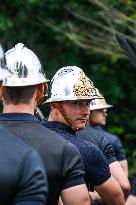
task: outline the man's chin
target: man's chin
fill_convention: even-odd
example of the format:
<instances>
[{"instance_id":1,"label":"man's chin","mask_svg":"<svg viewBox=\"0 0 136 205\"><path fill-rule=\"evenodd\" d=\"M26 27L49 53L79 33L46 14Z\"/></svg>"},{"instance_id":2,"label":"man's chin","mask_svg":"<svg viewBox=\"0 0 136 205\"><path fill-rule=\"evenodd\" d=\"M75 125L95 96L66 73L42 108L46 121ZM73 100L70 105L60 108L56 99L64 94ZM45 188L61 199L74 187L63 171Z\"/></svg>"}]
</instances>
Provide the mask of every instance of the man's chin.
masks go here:
<instances>
[{"instance_id":1,"label":"man's chin","mask_svg":"<svg viewBox=\"0 0 136 205\"><path fill-rule=\"evenodd\" d=\"M106 124L106 122L103 122L102 125L105 126Z\"/></svg>"},{"instance_id":2,"label":"man's chin","mask_svg":"<svg viewBox=\"0 0 136 205\"><path fill-rule=\"evenodd\" d=\"M76 126L78 127L78 130L81 130L85 128L87 126L85 125Z\"/></svg>"}]
</instances>

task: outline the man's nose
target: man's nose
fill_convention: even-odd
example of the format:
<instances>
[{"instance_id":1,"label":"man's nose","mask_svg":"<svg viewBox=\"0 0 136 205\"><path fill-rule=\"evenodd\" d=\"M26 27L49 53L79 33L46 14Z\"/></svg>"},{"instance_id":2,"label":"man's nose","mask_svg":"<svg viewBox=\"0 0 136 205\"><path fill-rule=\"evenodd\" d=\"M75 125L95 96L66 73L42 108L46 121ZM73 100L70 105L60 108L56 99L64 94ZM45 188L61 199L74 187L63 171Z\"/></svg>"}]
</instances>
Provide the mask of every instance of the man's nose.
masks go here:
<instances>
[{"instance_id":1,"label":"man's nose","mask_svg":"<svg viewBox=\"0 0 136 205\"><path fill-rule=\"evenodd\" d=\"M104 116L107 117L108 115L108 113L106 112L104 112Z\"/></svg>"},{"instance_id":2,"label":"man's nose","mask_svg":"<svg viewBox=\"0 0 136 205\"><path fill-rule=\"evenodd\" d=\"M88 114L89 116L90 112L90 108L88 104L87 106L86 104L82 106L82 111L84 114Z\"/></svg>"}]
</instances>

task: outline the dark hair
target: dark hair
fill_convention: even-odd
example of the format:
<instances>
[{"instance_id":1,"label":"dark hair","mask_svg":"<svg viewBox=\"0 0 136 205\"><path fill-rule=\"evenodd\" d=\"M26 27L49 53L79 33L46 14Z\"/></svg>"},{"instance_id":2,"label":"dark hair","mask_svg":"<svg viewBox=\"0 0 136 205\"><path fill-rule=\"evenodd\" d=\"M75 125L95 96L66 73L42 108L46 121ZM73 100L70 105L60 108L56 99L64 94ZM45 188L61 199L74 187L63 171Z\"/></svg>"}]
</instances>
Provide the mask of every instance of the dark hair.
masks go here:
<instances>
[{"instance_id":1,"label":"dark hair","mask_svg":"<svg viewBox=\"0 0 136 205\"><path fill-rule=\"evenodd\" d=\"M16 105L21 103L25 104L29 104L30 101L33 96L36 89L36 85L32 85L32 86L14 87L4 87L3 92L3 97L6 104L12 103L12 104Z\"/></svg>"}]
</instances>

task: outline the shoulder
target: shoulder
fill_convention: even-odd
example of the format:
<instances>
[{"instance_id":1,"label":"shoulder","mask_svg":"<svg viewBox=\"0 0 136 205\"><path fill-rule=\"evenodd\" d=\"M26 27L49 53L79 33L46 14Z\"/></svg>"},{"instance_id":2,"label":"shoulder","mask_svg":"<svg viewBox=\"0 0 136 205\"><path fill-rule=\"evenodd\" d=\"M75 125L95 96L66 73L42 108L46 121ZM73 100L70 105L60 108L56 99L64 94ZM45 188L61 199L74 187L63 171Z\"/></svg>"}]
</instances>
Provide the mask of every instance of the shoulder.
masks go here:
<instances>
[{"instance_id":1,"label":"shoulder","mask_svg":"<svg viewBox=\"0 0 136 205\"><path fill-rule=\"evenodd\" d=\"M89 141L91 140L83 140L83 138L79 140L79 141L81 145L81 152L85 155L83 156L89 160L93 161L97 160L101 160L106 162L105 156L104 156L102 151L97 147L99 146L97 146L91 142Z\"/></svg>"},{"instance_id":2,"label":"shoulder","mask_svg":"<svg viewBox=\"0 0 136 205\"><path fill-rule=\"evenodd\" d=\"M55 130L51 130L51 129L46 127L44 123L37 123L33 124L34 131L37 131L39 133L39 137L44 138L46 139L44 140L50 144L51 142L53 147L55 144L56 148L57 146L60 147L65 147L67 143L67 140L61 137ZM56 143L53 143L54 142Z\"/></svg>"},{"instance_id":3,"label":"shoulder","mask_svg":"<svg viewBox=\"0 0 136 205\"><path fill-rule=\"evenodd\" d=\"M3 144L3 147L7 146L9 150L9 153L12 148L12 154L17 153L19 154L17 155L22 154L27 154L31 149L31 147L25 143L20 139L9 132L3 129L0 129L0 139L1 147Z\"/></svg>"},{"instance_id":4,"label":"shoulder","mask_svg":"<svg viewBox=\"0 0 136 205\"><path fill-rule=\"evenodd\" d=\"M109 145L109 140L105 138L105 136L97 130L93 128L89 131L89 128L87 132L85 131L86 129L85 127L85 129L79 132L77 132L77 135L81 138L88 141L93 143L94 144L98 147L99 147L100 150L104 151L106 146Z\"/></svg>"},{"instance_id":5,"label":"shoulder","mask_svg":"<svg viewBox=\"0 0 136 205\"><path fill-rule=\"evenodd\" d=\"M45 198L47 193L47 184L45 172L45 168L41 159L38 154L33 148L26 144L20 139L6 131L2 129L0 129L0 140L1 148L0 153L1 159L3 155L4 157L3 167L11 168L15 172L11 172L10 177L8 174L8 178L12 177L12 181L11 178L8 183L9 185L13 186L12 183L13 179L14 180L14 184L17 184L18 193L17 191L15 198L15 201L34 201L45 202ZM26 197L24 197L24 193L26 193Z\"/></svg>"},{"instance_id":6,"label":"shoulder","mask_svg":"<svg viewBox=\"0 0 136 205\"><path fill-rule=\"evenodd\" d=\"M98 134L97 131L90 126L86 126L84 129L77 132L77 136L81 138L82 139L86 140L93 143L98 146L99 143L101 139L99 136L99 132Z\"/></svg>"}]
</instances>

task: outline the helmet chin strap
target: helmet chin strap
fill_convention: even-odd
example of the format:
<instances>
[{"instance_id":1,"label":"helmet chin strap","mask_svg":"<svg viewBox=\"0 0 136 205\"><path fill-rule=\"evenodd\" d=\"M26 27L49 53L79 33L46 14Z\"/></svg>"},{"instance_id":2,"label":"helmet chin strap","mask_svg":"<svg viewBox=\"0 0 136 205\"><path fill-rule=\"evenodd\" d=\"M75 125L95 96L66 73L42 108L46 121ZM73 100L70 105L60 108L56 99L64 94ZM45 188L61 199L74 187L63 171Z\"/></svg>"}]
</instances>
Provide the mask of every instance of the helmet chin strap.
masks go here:
<instances>
[{"instance_id":1,"label":"helmet chin strap","mask_svg":"<svg viewBox=\"0 0 136 205\"><path fill-rule=\"evenodd\" d=\"M46 99L48 95L48 85L46 82L44 85L44 92L41 98L39 100L37 97L36 102L36 104L34 112L35 114L39 113L39 106L45 103L46 101Z\"/></svg>"},{"instance_id":2,"label":"helmet chin strap","mask_svg":"<svg viewBox=\"0 0 136 205\"><path fill-rule=\"evenodd\" d=\"M44 83L44 92L41 98L39 99L37 99L37 107L38 107L46 102L47 99L46 99L48 95L48 83Z\"/></svg>"},{"instance_id":3,"label":"helmet chin strap","mask_svg":"<svg viewBox=\"0 0 136 205\"><path fill-rule=\"evenodd\" d=\"M65 120L68 124L72 130L77 131L80 129L76 127L73 121L74 120L71 120L67 114L66 115L66 111L65 113L64 111L61 104L59 103L55 103L55 107L57 108L64 118Z\"/></svg>"}]
</instances>

